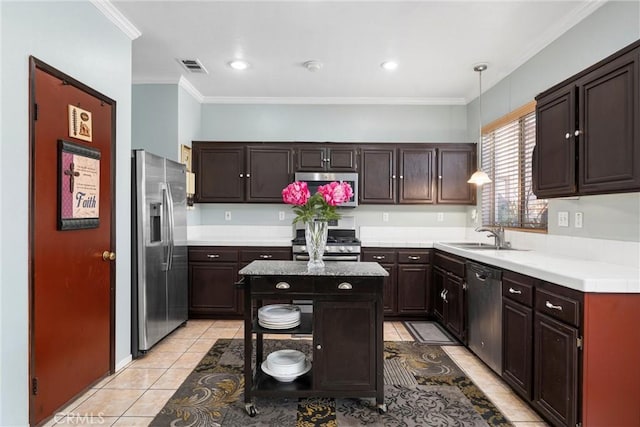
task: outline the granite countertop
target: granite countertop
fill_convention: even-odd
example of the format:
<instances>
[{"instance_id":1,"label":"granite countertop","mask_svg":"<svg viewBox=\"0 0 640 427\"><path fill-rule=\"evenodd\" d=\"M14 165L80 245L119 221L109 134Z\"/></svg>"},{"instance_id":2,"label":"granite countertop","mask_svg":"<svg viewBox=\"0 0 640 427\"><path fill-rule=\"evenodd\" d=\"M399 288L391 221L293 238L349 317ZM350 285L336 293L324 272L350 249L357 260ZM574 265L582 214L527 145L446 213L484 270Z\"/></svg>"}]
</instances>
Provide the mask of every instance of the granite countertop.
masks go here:
<instances>
[{"instance_id":1,"label":"granite countertop","mask_svg":"<svg viewBox=\"0 0 640 427\"><path fill-rule=\"evenodd\" d=\"M376 262L366 262L326 261L324 268L316 270L309 270L306 261L274 261L258 260L251 263L239 271L239 275L282 276L280 275L295 276L331 276L354 277L381 277L388 276L388 272Z\"/></svg>"}]
</instances>

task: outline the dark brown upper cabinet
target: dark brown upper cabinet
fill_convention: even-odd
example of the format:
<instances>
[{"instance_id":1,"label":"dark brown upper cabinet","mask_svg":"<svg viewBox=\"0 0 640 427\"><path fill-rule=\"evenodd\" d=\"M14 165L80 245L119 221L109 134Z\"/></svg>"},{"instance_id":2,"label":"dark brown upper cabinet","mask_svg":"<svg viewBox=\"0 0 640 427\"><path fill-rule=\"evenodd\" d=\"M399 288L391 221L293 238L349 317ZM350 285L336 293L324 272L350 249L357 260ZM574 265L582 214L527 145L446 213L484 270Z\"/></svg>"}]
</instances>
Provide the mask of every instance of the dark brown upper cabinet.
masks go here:
<instances>
[{"instance_id":1,"label":"dark brown upper cabinet","mask_svg":"<svg viewBox=\"0 0 640 427\"><path fill-rule=\"evenodd\" d=\"M282 202L282 189L286 187L293 179L293 161L292 150L288 147L266 146L248 146L247 151L246 198L246 201L253 202Z\"/></svg>"},{"instance_id":2,"label":"dark brown upper cabinet","mask_svg":"<svg viewBox=\"0 0 640 427\"><path fill-rule=\"evenodd\" d=\"M476 187L466 182L474 171L476 155L475 154L476 148L474 144L464 144L466 145L454 147L441 146L438 150L437 204L475 204L476 200Z\"/></svg>"},{"instance_id":3,"label":"dark brown upper cabinet","mask_svg":"<svg viewBox=\"0 0 640 427\"><path fill-rule=\"evenodd\" d=\"M193 142L193 153L194 171L196 175L196 202L262 202L277 203L282 201L281 191L293 178L293 150L289 144L255 145L224 143Z\"/></svg>"},{"instance_id":4,"label":"dark brown upper cabinet","mask_svg":"<svg viewBox=\"0 0 640 427\"><path fill-rule=\"evenodd\" d=\"M353 146L341 145L341 146L326 144L310 143L306 146L300 145L295 148L297 161L296 162L296 171L302 172L305 171L311 172L322 171L347 172L348 171L353 172L357 170L357 148Z\"/></svg>"},{"instance_id":5,"label":"dark brown upper cabinet","mask_svg":"<svg viewBox=\"0 0 640 427\"><path fill-rule=\"evenodd\" d=\"M402 148L398 150L399 173L398 180L398 201L402 204L427 204L434 203L436 190L435 180L436 148Z\"/></svg>"},{"instance_id":6,"label":"dark brown upper cabinet","mask_svg":"<svg viewBox=\"0 0 640 427\"><path fill-rule=\"evenodd\" d=\"M193 155L192 159L196 180L196 187L195 202L244 202L245 172L245 147L233 145L215 144L192 142Z\"/></svg>"},{"instance_id":7,"label":"dark brown upper cabinet","mask_svg":"<svg viewBox=\"0 0 640 427\"><path fill-rule=\"evenodd\" d=\"M367 146L362 148L360 154L360 188L359 195L361 203L376 204L394 204L396 200L396 148L392 146L381 145L376 147Z\"/></svg>"},{"instance_id":8,"label":"dark brown upper cabinet","mask_svg":"<svg viewBox=\"0 0 640 427\"><path fill-rule=\"evenodd\" d=\"M430 204L434 203L447 204L475 204L475 190L467 181L473 171L475 156L475 144L410 144L396 145L386 144L362 146L360 154L360 202L364 204Z\"/></svg>"},{"instance_id":9,"label":"dark brown upper cabinet","mask_svg":"<svg viewBox=\"0 0 640 427\"><path fill-rule=\"evenodd\" d=\"M633 44L545 92L537 96L536 119L536 143L533 162L533 181L535 194L539 197L556 197L638 191L640 187L640 41Z\"/></svg>"}]
</instances>

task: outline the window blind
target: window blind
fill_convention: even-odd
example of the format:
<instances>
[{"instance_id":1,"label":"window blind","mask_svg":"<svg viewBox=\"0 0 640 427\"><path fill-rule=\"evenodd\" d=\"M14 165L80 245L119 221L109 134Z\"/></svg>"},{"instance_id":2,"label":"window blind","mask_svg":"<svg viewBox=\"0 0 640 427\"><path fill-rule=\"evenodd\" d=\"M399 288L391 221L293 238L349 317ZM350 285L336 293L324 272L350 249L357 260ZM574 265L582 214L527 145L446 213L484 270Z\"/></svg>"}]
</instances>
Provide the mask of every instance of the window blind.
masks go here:
<instances>
[{"instance_id":1,"label":"window blind","mask_svg":"<svg viewBox=\"0 0 640 427\"><path fill-rule=\"evenodd\" d=\"M482 219L483 225L492 226L502 226L511 228L534 229L547 230L547 199L537 199L532 190L532 155L535 144L535 111L530 111L506 121L500 119L500 124L483 133L482 148L482 169L493 179L491 183L483 185L482 192Z\"/></svg>"}]
</instances>

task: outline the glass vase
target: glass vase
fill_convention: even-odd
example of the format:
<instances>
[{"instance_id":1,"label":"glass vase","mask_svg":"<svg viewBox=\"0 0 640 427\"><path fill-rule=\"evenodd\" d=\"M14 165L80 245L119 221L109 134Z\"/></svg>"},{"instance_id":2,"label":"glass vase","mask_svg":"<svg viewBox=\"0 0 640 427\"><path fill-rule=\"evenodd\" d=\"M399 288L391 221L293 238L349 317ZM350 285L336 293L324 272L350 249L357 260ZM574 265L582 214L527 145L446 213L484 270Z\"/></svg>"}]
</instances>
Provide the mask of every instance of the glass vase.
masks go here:
<instances>
[{"instance_id":1,"label":"glass vase","mask_svg":"<svg viewBox=\"0 0 640 427\"><path fill-rule=\"evenodd\" d=\"M321 220L314 220L305 223L305 238L307 251L309 255L308 266L309 269L320 269L324 267L323 256L326 247L328 227L328 222Z\"/></svg>"}]
</instances>

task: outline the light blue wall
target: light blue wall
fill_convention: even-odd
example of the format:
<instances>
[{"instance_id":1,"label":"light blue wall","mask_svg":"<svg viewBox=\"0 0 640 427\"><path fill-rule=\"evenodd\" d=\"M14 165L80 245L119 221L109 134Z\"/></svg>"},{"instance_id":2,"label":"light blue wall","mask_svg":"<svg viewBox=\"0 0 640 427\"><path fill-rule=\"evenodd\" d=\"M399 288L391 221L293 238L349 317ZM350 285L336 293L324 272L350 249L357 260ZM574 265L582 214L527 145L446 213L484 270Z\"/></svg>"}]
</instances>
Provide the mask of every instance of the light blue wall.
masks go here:
<instances>
[{"instance_id":1,"label":"light blue wall","mask_svg":"<svg viewBox=\"0 0 640 427\"><path fill-rule=\"evenodd\" d=\"M179 148L178 139L178 86L174 84L135 84L132 88L132 149L144 149L157 155L179 161L177 145Z\"/></svg>"},{"instance_id":2,"label":"light blue wall","mask_svg":"<svg viewBox=\"0 0 640 427\"><path fill-rule=\"evenodd\" d=\"M640 38L640 1L614 1L607 3L564 34L504 79L484 93L482 98L483 124L488 123L533 100L537 94L594 64ZM568 235L584 237L623 240L640 241L640 192L619 195L587 196L572 200L552 199L549 204L549 234ZM469 138L476 141L478 132L478 99L469 104L468 115ZM570 215L570 227L557 227L557 211L568 211ZM584 227L579 229L573 227L574 212L582 212L584 216Z\"/></svg>"},{"instance_id":3,"label":"light blue wall","mask_svg":"<svg viewBox=\"0 0 640 427\"><path fill-rule=\"evenodd\" d=\"M200 139L200 130L202 119L202 113L201 104L189 93L179 85L178 94L178 143L184 145L191 146L192 141Z\"/></svg>"},{"instance_id":4,"label":"light blue wall","mask_svg":"<svg viewBox=\"0 0 640 427\"><path fill-rule=\"evenodd\" d=\"M300 141L371 142L467 142L467 122L465 106L413 106L371 105L234 105L204 104L202 108L202 120L201 135L204 140L249 141Z\"/></svg>"},{"instance_id":5,"label":"light blue wall","mask_svg":"<svg viewBox=\"0 0 640 427\"><path fill-rule=\"evenodd\" d=\"M36 57L117 101L116 160L116 250L118 254L116 265L116 361L126 359L130 354L130 200L131 96L131 40L120 31L89 2L14 2L0 1L2 119L0 153L0 258L0 323L2 327L0 338L0 426L24 426L28 424L28 360L28 320L28 259L29 131L28 113L29 85L29 54Z\"/></svg>"}]
</instances>

